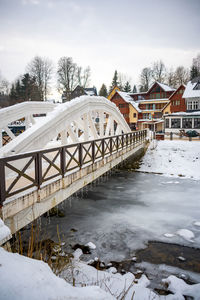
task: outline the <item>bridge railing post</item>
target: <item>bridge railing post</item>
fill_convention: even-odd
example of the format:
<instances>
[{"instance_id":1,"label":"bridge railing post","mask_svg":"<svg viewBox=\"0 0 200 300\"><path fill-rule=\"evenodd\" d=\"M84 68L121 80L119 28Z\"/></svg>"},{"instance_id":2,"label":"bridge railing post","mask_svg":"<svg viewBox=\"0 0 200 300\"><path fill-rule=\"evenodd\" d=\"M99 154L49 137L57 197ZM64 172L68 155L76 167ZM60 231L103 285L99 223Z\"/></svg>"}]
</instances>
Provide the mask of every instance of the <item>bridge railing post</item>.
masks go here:
<instances>
[{"instance_id":1,"label":"bridge railing post","mask_svg":"<svg viewBox=\"0 0 200 300\"><path fill-rule=\"evenodd\" d=\"M105 153L105 141L103 137L102 139L102 157L104 157Z\"/></svg>"},{"instance_id":2,"label":"bridge railing post","mask_svg":"<svg viewBox=\"0 0 200 300\"><path fill-rule=\"evenodd\" d=\"M1 158L0 163L0 172L1 176L0 185L0 209L3 205L4 200L5 202L6 197L6 193L5 178L5 167L4 162Z\"/></svg>"},{"instance_id":3,"label":"bridge railing post","mask_svg":"<svg viewBox=\"0 0 200 300\"><path fill-rule=\"evenodd\" d=\"M122 150L124 146L124 134L122 134Z\"/></svg>"},{"instance_id":4,"label":"bridge railing post","mask_svg":"<svg viewBox=\"0 0 200 300\"><path fill-rule=\"evenodd\" d=\"M113 150L113 141L111 136L110 138L110 154L112 154Z\"/></svg>"},{"instance_id":5,"label":"bridge railing post","mask_svg":"<svg viewBox=\"0 0 200 300\"><path fill-rule=\"evenodd\" d=\"M62 176L63 178L65 174L66 162L66 154L65 147L63 147L61 148L60 157L60 167Z\"/></svg>"},{"instance_id":6,"label":"bridge railing post","mask_svg":"<svg viewBox=\"0 0 200 300\"><path fill-rule=\"evenodd\" d=\"M119 144L119 136L117 136L116 141L116 149L118 152Z\"/></svg>"},{"instance_id":7,"label":"bridge railing post","mask_svg":"<svg viewBox=\"0 0 200 300\"><path fill-rule=\"evenodd\" d=\"M82 147L82 143L80 143L79 146L79 151L78 149L79 155L79 166L81 169L83 161L82 151L83 153L82 149L83 151Z\"/></svg>"},{"instance_id":8,"label":"bridge railing post","mask_svg":"<svg viewBox=\"0 0 200 300\"><path fill-rule=\"evenodd\" d=\"M94 141L90 142L93 144L91 144L92 150L92 160L94 164L95 158L95 142Z\"/></svg>"},{"instance_id":9,"label":"bridge railing post","mask_svg":"<svg viewBox=\"0 0 200 300\"><path fill-rule=\"evenodd\" d=\"M35 177L36 185L38 186L38 190L39 189L42 183L42 156L41 152L37 152L39 153L36 153L35 162Z\"/></svg>"}]
</instances>

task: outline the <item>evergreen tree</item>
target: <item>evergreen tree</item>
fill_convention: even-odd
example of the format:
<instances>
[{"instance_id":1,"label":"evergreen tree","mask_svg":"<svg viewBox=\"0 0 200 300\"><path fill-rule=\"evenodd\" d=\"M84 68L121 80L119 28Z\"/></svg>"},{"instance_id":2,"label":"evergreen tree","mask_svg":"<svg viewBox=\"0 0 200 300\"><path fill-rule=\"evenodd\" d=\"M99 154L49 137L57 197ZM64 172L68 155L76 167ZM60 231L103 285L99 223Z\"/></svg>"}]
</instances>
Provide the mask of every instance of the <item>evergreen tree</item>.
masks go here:
<instances>
[{"instance_id":1,"label":"evergreen tree","mask_svg":"<svg viewBox=\"0 0 200 300\"><path fill-rule=\"evenodd\" d=\"M27 73L23 75L21 82L21 94L24 101L31 101L29 100L36 101L41 101L39 88L38 88L35 77L32 77L28 74L30 73Z\"/></svg>"},{"instance_id":2,"label":"evergreen tree","mask_svg":"<svg viewBox=\"0 0 200 300\"><path fill-rule=\"evenodd\" d=\"M129 93L127 92L131 92L131 86L129 82L127 81L124 87L123 91Z\"/></svg>"},{"instance_id":3,"label":"evergreen tree","mask_svg":"<svg viewBox=\"0 0 200 300\"><path fill-rule=\"evenodd\" d=\"M99 96L107 97L108 95L107 89L105 84L102 84L101 88L99 92Z\"/></svg>"},{"instance_id":4,"label":"evergreen tree","mask_svg":"<svg viewBox=\"0 0 200 300\"><path fill-rule=\"evenodd\" d=\"M135 93L137 93L137 90L136 85L134 85L133 90L132 92Z\"/></svg>"},{"instance_id":5,"label":"evergreen tree","mask_svg":"<svg viewBox=\"0 0 200 300\"><path fill-rule=\"evenodd\" d=\"M111 92L112 91L114 87L119 85L118 77L118 73L117 70L115 70L114 75L110 88L109 92Z\"/></svg>"},{"instance_id":6,"label":"evergreen tree","mask_svg":"<svg viewBox=\"0 0 200 300\"><path fill-rule=\"evenodd\" d=\"M194 65L192 65L190 72L190 80L193 80L194 78L199 76L200 74L200 72L198 72L198 68Z\"/></svg>"}]
</instances>

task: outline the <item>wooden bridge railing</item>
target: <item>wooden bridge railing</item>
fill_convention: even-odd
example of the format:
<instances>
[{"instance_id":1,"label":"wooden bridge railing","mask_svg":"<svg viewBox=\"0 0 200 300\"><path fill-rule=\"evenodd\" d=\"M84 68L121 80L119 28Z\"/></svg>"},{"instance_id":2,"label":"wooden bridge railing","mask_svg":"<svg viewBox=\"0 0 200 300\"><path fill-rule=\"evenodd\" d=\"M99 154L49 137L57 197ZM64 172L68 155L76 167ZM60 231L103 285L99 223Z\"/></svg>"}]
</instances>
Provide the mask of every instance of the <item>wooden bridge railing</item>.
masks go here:
<instances>
[{"instance_id":1,"label":"wooden bridge railing","mask_svg":"<svg viewBox=\"0 0 200 300\"><path fill-rule=\"evenodd\" d=\"M103 158L130 146L136 147L140 143L144 141L147 135L147 130L143 130L119 135L115 136L111 136L90 141L67 145L45 150L35 151L28 153L20 154L2 158L0 158L0 208L7 198L31 188L39 189L44 183L57 178L58 179L67 175L67 173L72 172Z\"/></svg>"}]
</instances>

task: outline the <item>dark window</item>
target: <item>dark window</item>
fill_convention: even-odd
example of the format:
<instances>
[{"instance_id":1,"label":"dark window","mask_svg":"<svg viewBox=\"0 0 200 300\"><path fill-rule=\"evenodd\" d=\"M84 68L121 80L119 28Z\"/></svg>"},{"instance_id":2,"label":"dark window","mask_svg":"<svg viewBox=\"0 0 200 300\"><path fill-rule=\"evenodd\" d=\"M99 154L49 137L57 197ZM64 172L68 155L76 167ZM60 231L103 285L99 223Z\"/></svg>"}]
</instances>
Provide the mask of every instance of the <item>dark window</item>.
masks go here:
<instances>
[{"instance_id":1,"label":"dark window","mask_svg":"<svg viewBox=\"0 0 200 300\"><path fill-rule=\"evenodd\" d=\"M200 118L194 118L194 128L200 128Z\"/></svg>"},{"instance_id":2,"label":"dark window","mask_svg":"<svg viewBox=\"0 0 200 300\"><path fill-rule=\"evenodd\" d=\"M133 117L136 118L136 113L135 114L134 112Z\"/></svg>"},{"instance_id":3,"label":"dark window","mask_svg":"<svg viewBox=\"0 0 200 300\"><path fill-rule=\"evenodd\" d=\"M171 128L180 128L180 119L171 119Z\"/></svg>"},{"instance_id":4,"label":"dark window","mask_svg":"<svg viewBox=\"0 0 200 300\"><path fill-rule=\"evenodd\" d=\"M169 119L165 119L165 128L169 128Z\"/></svg>"},{"instance_id":5,"label":"dark window","mask_svg":"<svg viewBox=\"0 0 200 300\"><path fill-rule=\"evenodd\" d=\"M182 123L182 127L185 128L192 128L192 118L183 118Z\"/></svg>"}]
</instances>

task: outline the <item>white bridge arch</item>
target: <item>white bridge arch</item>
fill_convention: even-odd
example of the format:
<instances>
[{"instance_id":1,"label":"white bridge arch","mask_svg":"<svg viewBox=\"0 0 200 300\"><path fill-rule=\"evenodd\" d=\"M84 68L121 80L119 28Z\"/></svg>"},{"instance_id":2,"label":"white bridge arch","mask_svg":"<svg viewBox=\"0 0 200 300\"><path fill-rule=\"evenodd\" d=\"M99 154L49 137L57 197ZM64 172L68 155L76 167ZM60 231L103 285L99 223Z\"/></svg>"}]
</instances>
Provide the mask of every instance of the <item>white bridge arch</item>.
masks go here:
<instances>
[{"instance_id":1,"label":"white bridge arch","mask_svg":"<svg viewBox=\"0 0 200 300\"><path fill-rule=\"evenodd\" d=\"M33 125L24 132L0 149L0 156L6 156L39 149L44 149L50 141L60 139L60 144L62 145L95 139L130 132L130 128L124 118L115 104L103 97L82 96L64 104L59 104L55 106L48 107L47 116L39 122ZM34 110L30 110L32 103L27 103L23 107L23 113L30 116L36 112ZM13 120L16 120L16 112L13 105L13 109L9 114L9 123L13 115ZM44 104L41 102L41 112L44 112ZM37 113L39 113L38 109L40 104L37 102Z\"/></svg>"}]
</instances>

